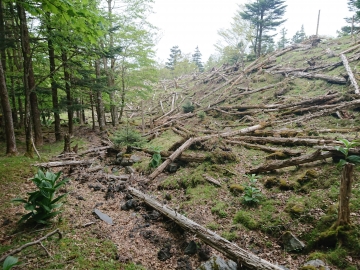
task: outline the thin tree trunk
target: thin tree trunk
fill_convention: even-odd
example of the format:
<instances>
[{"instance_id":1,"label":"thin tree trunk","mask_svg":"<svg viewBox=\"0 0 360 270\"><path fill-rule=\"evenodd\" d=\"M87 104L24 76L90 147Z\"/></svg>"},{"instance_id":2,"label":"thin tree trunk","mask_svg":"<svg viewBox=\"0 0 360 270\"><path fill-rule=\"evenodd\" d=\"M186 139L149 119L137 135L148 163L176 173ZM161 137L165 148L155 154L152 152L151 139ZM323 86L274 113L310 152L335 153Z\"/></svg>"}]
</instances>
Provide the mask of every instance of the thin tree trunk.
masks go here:
<instances>
[{"instance_id":1,"label":"thin tree trunk","mask_svg":"<svg viewBox=\"0 0 360 270\"><path fill-rule=\"evenodd\" d=\"M102 94L100 90L98 88L96 91L97 113L99 126L100 131L103 131L105 128L105 116L102 98ZM100 61L98 60L95 61L95 65L96 79L98 80L98 84L99 84L100 74Z\"/></svg>"},{"instance_id":2,"label":"thin tree trunk","mask_svg":"<svg viewBox=\"0 0 360 270\"><path fill-rule=\"evenodd\" d=\"M22 104L21 95L19 95L18 98L19 115L19 124L18 128L22 128L22 127L24 124L24 115L23 106Z\"/></svg>"},{"instance_id":3,"label":"thin tree trunk","mask_svg":"<svg viewBox=\"0 0 360 270\"><path fill-rule=\"evenodd\" d=\"M6 154L8 154L13 155L17 153L16 142L15 138L13 122L12 118L12 114L9 100L5 81L5 76L4 71L2 67L2 61L0 61L0 96L4 119L5 125L6 147Z\"/></svg>"},{"instance_id":4,"label":"thin tree trunk","mask_svg":"<svg viewBox=\"0 0 360 270\"><path fill-rule=\"evenodd\" d=\"M263 25L264 21L263 23L263 11L261 11L261 16L259 24L260 24L259 29L258 47L257 52L257 58L259 58L261 54L262 44L262 39Z\"/></svg>"},{"instance_id":5,"label":"thin tree trunk","mask_svg":"<svg viewBox=\"0 0 360 270\"><path fill-rule=\"evenodd\" d=\"M125 77L124 79L125 73L125 67L122 67L121 82L121 99L120 112L119 121L121 121L123 115L125 103Z\"/></svg>"},{"instance_id":6,"label":"thin tree trunk","mask_svg":"<svg viewBox=\"0 0 360 270\"><path fill-rule=\"evenodd\" d=\"M93 93L90 93L90 101L91 105L92 121L92 130L95 130L95 117L94 108Z\"/></svg>"},{"instance_id":7,"label":"thin tree trunk","mask_svg":"<svg viewBox=\"0 0 360 270\"><path fill-rule=\"evenodd\" d=\"M56 66L55 68L55 52L52 39L52 35L50 25L48 28L48 50L49 54L50 70L50 75L52 94L52 101L54 117L55 126L54 131L55 129L55 137L56 141L60 141L61 139L60 118L59 110L58 97L57 85L54 78Z\"/></svg>"},{"instance_id":8,"label":"thin tree trunk","mask_svg":"<svg viewBox=\"0 0 360 270\"><path fill-rule=\"evenodd\" d=\"M16 100L15 89L15 80L13 76L11 76L10 81L11 89L10 91L11 95L12 113L13 123L14 127L19 127L19 122L17 112ZM11 73L14 73L15 69L14 68L14 64L12 60L12 57L10 53L10 50L7 51L8 55L8 63L10 70Z\"/></svg>"},{"instance_id":9,"label":"thin tree trunk","mask_svg":"<svg viewBox=\"0 0 360 270\"><path fill-rule=\"evenodd\" d=\"M67 102L68 122L68 130L69 134L72 134L73 132L73 117L72 98L71 93L70 78L70 74L68 70L68 62L67 55L65 51L62 51L62 58L64 70L65 89Z\"/></svg>"},{"instance_id":10,"label":"thin tree trunk","mask_svg":"<svg viewBox=\"0 0 360 270\"><path fill-rule=\"evenodd\" d=\"M30 77L30 70L32 70L31 59L29 58L30 52L28 31L26 23L26 17L24 8L18 3L16 5L18 14L21 33L20 34L21 45L23 60L24 77L23 78L24 89L25 101L25 115L24 119L26 142L26 151L25 156L33 157L32 131L31 115L30 98L30 88L35 85L30 86L31 80L28 80L28 77Z\"/></svg>"},{"instance_id":11,"label":"thin tree trunk","mask_svg":"<svg viewBox=\"0 0 360 270\"><path fill-rule=\"evenodd\" d=\"M339 203L338 214L338 219L335 226L339 226L350 225L350 212L349 201L350 203L352 184L354 175L353 174L354 168L354 164L350 163L348 163L344 165L342 172L341 182L340 187Z\"/></svg>"}]
</instances>

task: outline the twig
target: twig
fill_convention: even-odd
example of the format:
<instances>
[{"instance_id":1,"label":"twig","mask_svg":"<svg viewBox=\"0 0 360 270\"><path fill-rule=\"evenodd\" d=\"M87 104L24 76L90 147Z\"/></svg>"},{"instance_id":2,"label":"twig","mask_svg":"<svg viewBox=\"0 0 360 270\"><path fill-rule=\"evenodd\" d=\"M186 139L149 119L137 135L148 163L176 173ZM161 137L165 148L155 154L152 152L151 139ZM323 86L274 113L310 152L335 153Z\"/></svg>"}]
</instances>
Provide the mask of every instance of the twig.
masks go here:
<instances>
[{"instance_id":1,"label":"twig","mask_svg":"<svg viewBox=\"0 0 360 270\"><path fill-rule=\"evenodd\" d=\"M34 245L39 244L43 247L42 243L41 245L41 241L42 241L53 235L57 233L59 235L59 239L63 238L62 237L62 234L59 229L54 230L56 231L51 232L37 240L32 242L27 243L9 252L1 257L0 258L0 262L4 261L8 256L13 255L18 253L24 249L30 246ZM47 250L48 256L49 254Z\"/></svg>"},{"instance_id":2,"label":"twig","mask_svg":"<svg viewBox=\"0 0 360 270\"><path fill-rule=\"evenodd\" d=\"M48 256L48 257L52 258L51 254L49 252L42 243L43 242L39 242L39 245L44 249Z\"/></svg>"}]
</instances>

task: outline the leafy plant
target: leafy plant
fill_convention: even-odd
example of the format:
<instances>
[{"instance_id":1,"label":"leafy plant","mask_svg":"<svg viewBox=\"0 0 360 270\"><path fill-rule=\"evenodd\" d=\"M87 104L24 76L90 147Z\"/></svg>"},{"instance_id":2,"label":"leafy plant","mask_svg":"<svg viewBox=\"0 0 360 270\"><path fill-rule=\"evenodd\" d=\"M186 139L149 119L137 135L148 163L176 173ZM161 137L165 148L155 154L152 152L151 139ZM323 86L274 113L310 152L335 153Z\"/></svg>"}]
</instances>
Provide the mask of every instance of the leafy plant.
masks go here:
<instances>
[{"instance_id":1,"label":"leafy plant","mask_svg":"<svg viewBox=\"0 0 360 270\"><path fill-rule=\"evenodd\" d=\"M112 141L116 147L127 147L127 153L131 152L131 147L141 147L146 141L139 132L126 126L126 128L116 132L112 138Z\"/></svg>"},{"instance_id":2,"label":"leafy plant","mask_svg":"<svg viewBox=\"0 0 360 270\"><path fill-rule=\"evenodd\" d=\"M340 167L342 167L349 162L351 163L358 164L360 163L360 156L354 155L350 155L349 157L349 149L360 145L360 142L358 141L349 142L347 139L339 139L339 141L343 143L345 147L339 146L335 146L335 149L339 151L344 154L345 158L340 160L337 166Z\"/></svg>"},{"instance_id":3,"label":"leafy plant","mask_svg":"<svg viewBox=\"0 0 360 270\"><path fill-rule=\"evenodd\" d=\"M250 205L259 203L259 202L262 197L261 191L256 186L257 181L257 177L256 174L253 174L249 175L244 175L247 176L249 179L249 183L246 185L245 186L243 198L245 203Z\"/></svg>"},{"instance_id":4,"label":"leafy plant","mask_svg":"<svg viewBox=\"0 0 360 270\"><path fill-rule=\"evenodd\" d=\"M8 256L5 260L3 264L3 268L1 269L6 270L8 270L15 266L15 265L19 265L20 263L19 261L18 263L18 258L12 256Z\"/></svg>"},{"instance_id":5,"label":"leafy plant","mask_svg":"<svg viewBox=\"0 0 360 270\"><path fill-rule=\"evenodd\" d=\"M61 172L55 173L48 171L44 173L40 168L35 176L35 177L31 179L36 186L37 186L39 190L32 192L28 192L29 197L27 200L20 198L16 198L11 201L16 202L21 202L25 204L24 206L26 210L30 212L22 216L19 222L20 223L28 221L34 221L41 224L48 224L49 220L61 212L62 211L53 211L58 208L63 204L59 204L58 201L68 194L60 195L54 199L54 196L57 190L67 182L69 181L69 179L65 179L59 182L56 182L60 179Z\"/></svg>"},{"instance_id":6,"label":"leafy plant","mask_svg":"<svg viewBox=\"0 0 360 270\"><path fill-rule=\"evenodd\" d=\"M189 101L188 101L182 106L184 113L186 113L193 112L195 109L194 105Z\"/></svg>"},{"instance_id":7,"label":"leafy plant","mask_svg":"<svg viewBox=\"0 0 360 270\"><path fill-rule=\"evenodd\" d=\"M160 149L159 148L155 148L154 150L155 152L152 157L150 161L149 166L151 168L156 168L160 165L162 160L161 159Z\"/></svg>"},{"instance_id":8,"label":"leafy plant","mask_svg":"<svg viewBox=\"0 0 360 270\"><path fill-rule=\"evenodd\" d=\"M198 114L198 116L202 122L205 118L206 114L204 111L200 111Z\"/></svg>"}]
</instances>

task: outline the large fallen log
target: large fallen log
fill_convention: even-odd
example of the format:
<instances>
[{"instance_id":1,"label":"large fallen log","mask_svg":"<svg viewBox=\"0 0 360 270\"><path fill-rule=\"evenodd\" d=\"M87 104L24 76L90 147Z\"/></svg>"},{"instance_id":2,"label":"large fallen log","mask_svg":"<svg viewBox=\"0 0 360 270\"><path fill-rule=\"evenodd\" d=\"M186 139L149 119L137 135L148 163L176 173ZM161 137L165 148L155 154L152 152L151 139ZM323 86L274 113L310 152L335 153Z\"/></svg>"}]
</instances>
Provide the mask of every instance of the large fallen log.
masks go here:
<instances>
[{"instance_id":1,"label":"large fallen log","mask_svg":"<svg viewBox=\"0 0 360 270\"><path fill-rule=\"evenodd\" d=\"M211 246L231 259L237 262L237 263L246 267L249 269L266 270L281 270L282 268L267 261L239 247L235 244L221 237L215 233L207 229L182 215L173 210L165 205L163 205L154 199L147 195L132 187L128 187L129 192L133 195L143 200L147 204L167 217L174 221L182 227L196 234L202 241Z\"/></svg>"},{"instance_id":2,"label":"large fallen log","mask_svg":"<svg viewBox=\"0 0 360 270\"><path fill-rule=\"evenodd\" d=\"M100 147L87 150L83 152L82 152L79 154L80 156L83 155L94 152L106 150L112 147L110 146L103 146L105 147Z\"/></svg>"},{"instance_id":3,"label":"large fallen log","mask_svg":"<svg viewBox=\"0 0 360 270\"><path fill-rule=\"evenodd\" d=\"M316 151L308 155L305 155L287 160L281 161L275 161L258 167L250 170L246 173L251 173L249 174L264 172L287 167L294 166L311 162L319 160L323 160L325 159L333 156L333 153L329 152L324 152L323 154L320 150L316 150Z\"/></svg>"},{"instance_id":4,"label":"large fallen log","mask_svg":"<svg viewBox=\"0 0 360 270\"><path fill-rule=\"evenodd\" d=\"M342 143L336 140L328 139L321 139L299 138L296 137L294 138L270 137L265 137L245 136L241 136L239 137L235 137L234 139L238 141L255 142L255 143L266 144L268 143L284 145L301 145L305 146L312 145L321 145L328 144L337 145L341 145Z\"/></svg>"},{"instance_id":5,"label":"large fallen log","mask_svg":"<svg viewBox=\"0 0 360 270\"><path fill-rule=\"evenodd\" d=\"M345 55L344 54L340 54L340 56L342 60L344 66L348 74L352 85L354 86L355 90L355 94L360 94L360 92L359 88L352 71L350 67L347 59Z\"/></svg>"},{"instance_id":6,"label":"large fallen log","mask_svg":"<svg viewBox=\"0 0 360 270\"><path fill-rule=\"evenodd\" d=\"M295 76L295 77L313 79L320 79L333 83L342 84L346 84L346 79L342 77L325 75L326 74L314 74L302 72L297 72L292 74Z\"/></svg>"},{"instance_id":7,"label":"large fallen log","mask_svg":"<svg viewBox=\"0 0 360 270\"><path fill-rule=\"evenodd\" d=\"M39 163L35 164L32 166L47 168L53 167L70 166L86 165L90 165L92 162L88 160L81 160L79 161L67 161L57 162Z\"/></svg>"}]
</instances>

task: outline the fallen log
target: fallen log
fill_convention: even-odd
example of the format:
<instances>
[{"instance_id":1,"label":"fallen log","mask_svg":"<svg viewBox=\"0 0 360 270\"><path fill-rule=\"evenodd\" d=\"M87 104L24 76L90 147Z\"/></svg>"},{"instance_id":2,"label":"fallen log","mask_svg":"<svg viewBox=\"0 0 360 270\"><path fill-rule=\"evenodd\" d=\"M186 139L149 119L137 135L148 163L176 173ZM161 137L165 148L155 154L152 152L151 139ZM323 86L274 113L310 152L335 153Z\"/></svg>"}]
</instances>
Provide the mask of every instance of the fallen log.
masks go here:
<instances>
[{"instance_id":1,"label":"fallen log","mask_svg":"<svg viewBox=\"0 0 360 270\"><path fill-rule=\"evenodd\" d=\"M53 167L70 166L86 165L90 165L92 162L88 160L81 160L79 161L65 161L59 162L61 161L56 162L40 163L35 164L32 166L47 168Z\"/></svg>"},{"instance_id":2,"label":"fallen log","mask_svg":"<svg viewBox=\"0 0 360 270\"><path fill-rule=\"evenodd\" d=\"M203 177L209 182L217 186L221 187L221 183L217 180L206 174L203 174Z\"/></svg>"},{"instance_id":3,"label":"fallen log","mask_svg":"<svg viewBox=\"0 0 360 270\"><path fill-rule=\"evenodd\" d=\"M201 162L205 161L208 156L202 153L197 152L195 153L186 153L182 152L177 158L177 160L185 162ZM132 149L139 150L137 151L142 151L149 154L153 155L156 151L149 149L144 149L132 147ZM171 151L161 151L160 154L163 159L165 159L173 154L173 152Z\"/></svg>"},{"instance_id":4,"label":"fallen log","mask_svg":"<svg viewBox=\"0 0 360 270\"><path fill-rule=\"evenodd\" d=\"M238 141L243 141L264 144L270 143L275 144L287 145L291 146L296 145L301 145L305 146L312 145L321 145L328 144L337 145L341 145L342 143L336 140L328 139L321 139L297 138L293 138L271 137L265 137L245 136L241 136L239 137L235 137L234 139Z\"/></svg>"},{"instance_id":5,"label":"fallen log","mask_svg":"<svg viewBox=\"0 0 360 270\"><path fill-rule=\"evenodd\" d=\"M173 210L165 205L163 205L156 200L134 188L128 187L129 192L133 195L143 200L147 204L167 217L174 221L182 227L196 234L202 241L211 246L231 259L248 268L248 269L267 270L281 270L282 268L267 261L239 247L235 244L221 237L215 233L207 229L182 215Z\"/></svg>"},{"instance_id":6,"label":"fallen log","mask_svg":"<svg viewBox=\"0 0 360 270\"><path fill-rule=\"evenodd\" d=\"M80 156L83 155L93 152L101 151L106 150L112 147L110 146L103 146L105 147L101 147L90 149L79 154Z\"/></svg>"},{"instance_id":7,"label":"fallen log","mask_svg":"<svg viewBox=\"0 0 360 270\"><path fill-rule=\"evenodd\" d=\"M344 155L333 146L315 146L312 148L316 149L320 149L318 150L333 152L335 154L337 153L338 155L343 157ZM360 155L360 149L355 148L351 148L348 150L348 154L351 155Z\"/></svg>"},{"instance_id":8,"label":"fallen log","mask_svg":"<svg viewBox=\"0 0 360 270\"><path fill-rule=\"evenodd\" d=\"M346 82L345 78L336 76L331 76L323 74L314 74L303 72L297 72L292 74L295 75L293 76L300 78L316 79L320 79L333 83L342 84L346 84Z\"/></svg>"},{"instance_id":9,"label":"fallen log","mask_svg":"<svg viewBox=\"0 0 360 270\"><path fill-rule=\"evenodd\" d=\"M246 142L226 140L224 141L230 144L234 144L241 145L249 149L252 149L261 150L265 152L272 153L282 152L288 156L299 156L304 152L300 151L296 151L282 148L277 148L259 145L247 143Z\"/></svg>"},{"instance_id":10,"label":"fallen log","mask_svg":"<svg viewBox=\"0 0 360 270\"><path fill-rule=\"evenodd\" d=\"M287 160L281 161L275 161L258 167L250 170L247 173L251 174L256 173L264 172L287 167L294 166L319 160L323 160L325 159L333 156L333 153L329 152L322 153L320 150L316 150L316 151L308 155L305 155Z\"/></svg>"},{"instance_id":11,"label":"fallen log","mask_svg":"<svg viewBox=\"0 0 360 270\"><path fill-rule=\"evenodd\" d=\"M340 57L347 72L352 85L354 86L355 90L355 94L360 94L360 92L359 88L352 71L350 67L347 59L345 55L344 54L340 54Z\"/></svg>"}]
</instances>

